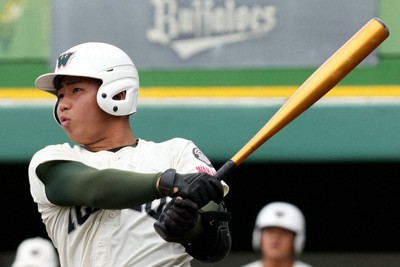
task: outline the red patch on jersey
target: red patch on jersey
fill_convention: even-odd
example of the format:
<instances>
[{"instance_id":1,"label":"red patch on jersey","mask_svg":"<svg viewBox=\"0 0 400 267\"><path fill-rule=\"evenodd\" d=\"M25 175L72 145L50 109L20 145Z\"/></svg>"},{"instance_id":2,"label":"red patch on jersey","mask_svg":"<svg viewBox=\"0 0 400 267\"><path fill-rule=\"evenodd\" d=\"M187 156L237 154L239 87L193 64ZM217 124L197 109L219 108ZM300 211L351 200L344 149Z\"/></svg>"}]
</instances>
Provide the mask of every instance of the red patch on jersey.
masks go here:
<instances>
[{"instance_id":1,"label":"red patch on jersey","mask_svg":"<svg viewBox=\"0 0 400 267\"><path fill-rule=\"evenodd\" d=\"M216 174L216 171L213 169L203 166L198 166L195 168L199 171L197 172L203 172L213 176Z\"/></svg>"}]
</instances>

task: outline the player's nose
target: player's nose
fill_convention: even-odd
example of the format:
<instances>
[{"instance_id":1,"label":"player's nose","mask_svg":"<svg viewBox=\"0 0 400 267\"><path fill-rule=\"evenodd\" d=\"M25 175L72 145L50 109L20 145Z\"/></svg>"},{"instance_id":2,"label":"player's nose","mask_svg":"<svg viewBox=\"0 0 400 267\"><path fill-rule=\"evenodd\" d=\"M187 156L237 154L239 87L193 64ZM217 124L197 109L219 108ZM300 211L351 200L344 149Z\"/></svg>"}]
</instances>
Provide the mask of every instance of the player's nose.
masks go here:
<instances>
[{"instance_id":1,"label":"player's nose","mask_svg":"<svg viewBox=\"0 0 400 267\"><path fill-rule=\"evenodd\" d=\"M63 99L59 101L58 105L58 109L61 111L64 111L69 109L70 107L70 103L67 99L63 98Z\"/></svg>"}]
</instances>

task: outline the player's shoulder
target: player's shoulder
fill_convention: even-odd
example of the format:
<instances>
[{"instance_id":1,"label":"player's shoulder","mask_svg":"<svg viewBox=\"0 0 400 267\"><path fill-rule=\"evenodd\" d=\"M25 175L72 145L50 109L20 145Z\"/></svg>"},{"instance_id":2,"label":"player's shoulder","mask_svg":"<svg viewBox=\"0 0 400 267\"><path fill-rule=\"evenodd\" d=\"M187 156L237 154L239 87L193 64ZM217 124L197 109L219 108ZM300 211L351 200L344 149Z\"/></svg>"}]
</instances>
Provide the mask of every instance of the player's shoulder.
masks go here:
<instances>
[{"instance_id":1,"label":"player's shoulder","mask_svg":"<svg viewBox=\"0 0 400 267\"><path fill-rule=\"evenodd\" d=\"M312 267L312 266L304 262L297 260L293 266L294 267Z\"/></svg>"},{"instance_id":2,"label":"player's shoulder","mask_svg":"<svg viewBox=\"0 0 400 267\"><path fill-rule=\"evenodd\" d=\"M35 155L39 154L50 153L48 152L59 151L65 151L72 150L72 148L70 144L68 143L64 143L62 144L56 144L48 145L39 150L35 153Z\"/></svg>"},{"instance_id":3,"label":"player's shoulder","mask_svg":"<svg viewBox=\"0 0 400 267\"><path fill-rule=\"evenodd\" d=\"M262 261L260 260L256 260L258 261L251 262L241 266L242 267L262 267Z\"/></svg>"},{"instance_id":4,"label":"player's shoulder","mask_svg":"<svg viewBox=\"0 0 400 267\"><path fill-rule=\"evenodd\" d=\"M68 143L65 143L61 144L49 145L37 151L33 156L31 162L39 161L41 162L54 159L55 161L56 159L63 160L71 160L75 158L75 154L76 154L75 150L80 148L77 147L79 146L72 146Z\"/></svg>"},{"instance_id":5,"label":"player's shoulder","mask_svg":"<svg viewBox=\"0 0 400 267\"><path fill-rule=\"evenodd\" d=\"M192 141L184 138L182 138L176 137L178 138L174 138L158 142L152 141L147 141L143 139L141 139L139 140L139 144L147 146L156 146L170 148L184 147L190 145L194 145Z\"/></svg>"},{"instance_id":6,"label":"player's shoulder","mask_svg":"<svg viewBox=\"0 0 400 267\"><path fill-rule=\"evenodd\" d=\"M177 146L184 146L193 144L194 143L190 140L183 138L175 137L177 138L171 138L173 139L166 140L160 143L163 144Z\"/></svg>"}]
</instances>

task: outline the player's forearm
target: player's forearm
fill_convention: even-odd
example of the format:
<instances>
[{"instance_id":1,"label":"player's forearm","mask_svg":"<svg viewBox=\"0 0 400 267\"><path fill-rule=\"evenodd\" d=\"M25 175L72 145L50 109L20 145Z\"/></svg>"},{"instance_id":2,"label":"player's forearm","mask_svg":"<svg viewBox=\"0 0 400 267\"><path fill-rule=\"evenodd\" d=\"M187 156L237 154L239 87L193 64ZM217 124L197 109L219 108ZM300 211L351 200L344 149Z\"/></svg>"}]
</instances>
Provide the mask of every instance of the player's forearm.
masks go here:
<instances>
[{"instance_id":1,"label":"player's forearm","mask_svg":"<svg viewBox=\"0 0 400 267\"><path fill-rule=\"evenodd\" d=\"M154 191L155 186L156 174L142 174L112 169L105 169L93 173L93 178L87 180L83 186L89 190L84 200L93 207L113 209L131 208L144 203L150 202L159 197L159 194Z\"/></svg>"},{"instance_id":2,"label":"player's forearm","mask_svg":"<svg viewBox=\"0 0 400 267\"><path fill-rule=\"evenodd\" d=\"M54 204L62 206L88 206L107 209L117 209L130 208L145 203L149 202L159 197L156 187L157 174L144 174L112 169L98 170L77 162L54 161L41 164L37 169L38 176L45 185L47 198Z\"/></svg>"}]
</instances>

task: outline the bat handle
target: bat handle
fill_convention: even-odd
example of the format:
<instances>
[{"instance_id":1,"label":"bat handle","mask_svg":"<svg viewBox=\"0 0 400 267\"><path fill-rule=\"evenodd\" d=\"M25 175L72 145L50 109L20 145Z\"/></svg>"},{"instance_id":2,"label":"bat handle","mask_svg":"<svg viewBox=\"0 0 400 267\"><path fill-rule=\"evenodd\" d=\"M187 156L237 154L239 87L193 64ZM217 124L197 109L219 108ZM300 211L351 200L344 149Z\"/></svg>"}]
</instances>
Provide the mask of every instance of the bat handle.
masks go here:
<instances>
[{"instance_id":1,"label":"bat handle","mask_svg":"<svg viewBox=\"0 0 400 267\"><path fill-rule=\"evenodd\" d=\"M158 221L156 221L153 226L154 226L155 231L161 236L164 240L169 241L170 234L169 233L165 225L162 223Z\"/></svg>"},{"instance_id":2,"label":"bat handle","mask_svg":"<svg viewBox=\"0 0 400 267\"><path fill-rule=\"evenodd\" d=\"M229 160L217 171L216 176L219 180L223 180L229 176L233 171L236 168L237 164L231 160Z\"/></svg>"}]
</instances>

